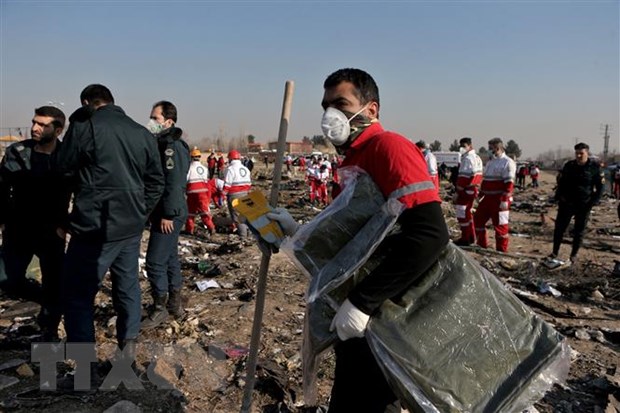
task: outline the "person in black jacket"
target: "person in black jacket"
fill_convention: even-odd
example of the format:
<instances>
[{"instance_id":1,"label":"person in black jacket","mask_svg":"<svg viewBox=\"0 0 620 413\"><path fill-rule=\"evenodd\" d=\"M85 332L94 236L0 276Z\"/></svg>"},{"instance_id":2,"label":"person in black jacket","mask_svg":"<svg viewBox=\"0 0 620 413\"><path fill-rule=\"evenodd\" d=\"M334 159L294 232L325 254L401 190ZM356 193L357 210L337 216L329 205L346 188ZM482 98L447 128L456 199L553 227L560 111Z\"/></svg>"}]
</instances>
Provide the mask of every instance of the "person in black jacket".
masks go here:
<instances>
[{"instance_id":1,"label":"person in black jacket","mask_svg":"<svg viewBox=\"0 0 620 413\"><path fill-rule=\"evenodd\" d=\"M578 251L581 245L583 236L592 206L599 203L603 190L602 174L598 163L589 158L589 146L584 143L579 143L574 146L576 159L567 162L564 166L558 181L556 192L556 198L558 202L558 211L556 219L553 240L553 251L547 259L557 259L563 237L572 217L575 219L572 248L569 261L574 262Z\"/></svg>"},{"instance_id":2,"label":"person in black jacket","mask_svg":"<svg viewBox=\"0 0 620 413\"><path fill-rule=\"evenodd\" d=\"M41 302L41 309L38 320L43 336L43 341L54 341L58 339L58 328L61 317L60 285L62 262L64 255L65 240L57 234L57 230L66 220L69 203L69 193L60 176L52 169L62 142L57 139L64 130L65 116L61 110L52 106L44 106L36 109L32 120L31 139L15 143L8 147L0 165L0 228L3 233L3 254L7 279L0 285L10 296ZM34 255L39 258L42 277L41 286L31 282L26 278L26 271Z\"/></svg>"},{"instance_id":3,"label":"person in black jacket","mask_svg":"<svg viewBox=\"0 0 620 413\"><path fill-rule=\"evenodd\" d=\"M148 130L128 117L122 109L114 104L114 99L109 89L101 84L93 84L86 87L79 96L83 106L70 117L71 123L58 156L59 169L71 182L74 195L73 206L67 227L71 237L67 250L63 278L65 328L68 342L92 343L94 352L95 335L94 322L94 298L108 269L111 273L113 306L117 313L116 334L120 350L127 347L131 355L135 355L135 344L140 330L141 306L138 260L142 233L148 217L161 197L164 187L164 177L156 141Z\"/></svg>"},{"instance_id":4,"label":"person in black jacket","mask_svg":"<svg viewBox=\"0 0 620 413\"><path fill-rule=\"evenodd\" d=\"M157 141L165 179L164 193L150 217L151 227L146 259L146 269L151 288L153 304L148 315L142 322L141 328L144 330L156 327L166 320L170 314L176 317L182 317L181 297L182 280L178 255L178 244L179 234L188 215L185 193L190 160L189 146L182 138L182 130L175 126L177 119L177 108L169 101L160 101L153 105L148 126Z\"/></svg>"}]
</instances>

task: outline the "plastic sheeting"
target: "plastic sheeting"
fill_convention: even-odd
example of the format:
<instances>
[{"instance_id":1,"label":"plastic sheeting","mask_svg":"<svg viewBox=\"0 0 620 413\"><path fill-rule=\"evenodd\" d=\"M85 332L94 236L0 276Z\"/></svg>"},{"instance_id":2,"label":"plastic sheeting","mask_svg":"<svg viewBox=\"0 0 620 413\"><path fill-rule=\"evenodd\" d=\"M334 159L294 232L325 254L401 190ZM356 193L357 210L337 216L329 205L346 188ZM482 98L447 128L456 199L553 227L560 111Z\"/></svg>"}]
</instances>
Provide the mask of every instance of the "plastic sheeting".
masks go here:
<instances>
[{"instance_id":1,"label":"plastic sheeting","mask_svg":"<svg viewBox=\"0 0 620 413\"><path fill-rule=\"evenodd\" d=\"M366 334L370 346L393 389L410 412L519 412L541 398L553 383L566 379L570 363L570 349L561 335L524 305L495 277L457 247L449 243L438 261L398 302L386 301L370 322Z\"/></svg>"},{"instance_id":2,"label":"plastic sheeting","mask_svg":"<svg viewBox=\"0 0 620 413\"><path fill-rule=\"evenodd\" d=\"M540 398L554 384L567 376L570 360L570 350L562 336L525 306L492 275L457 247L449 243L436 264L430 269L396 302L387 300L371 319L366 334L370 346L389 383L410 412L502 412L521 411ZM400 231L395 222L403 207L397 200L385 200L368 175L357 168L342 169L344 190L330 206L283 244L282 248L311 279L308 291L303 345L304 397L306 405L317 405L316 376L320 355L338 340L336 333L328 332L331 320L353 286L374 269L384 259L380 243L390 231Z\"/></svg>"},{"instance_id":3,"label":"plastic sheeting","mask_svg":"<svg viewBox=\"0 0 620 413\"><path fill-rule=\"evenodd\" d=\"M304 375L304 397L307 405L315 405L317 397L316 384L316 374L321 353L326 350L338 340L337 334L329 331L331 320L355 283L380 263L371 257L381 241L392 227L403 209L403 205L394 198L387 202L370 177L358 167L347 167L339 169L342 191L335 200L309 223L301 227L294 236L285 240L281 248L310 279L310 284L308 289L302 354Z\"/></svg>"}]
</instances>

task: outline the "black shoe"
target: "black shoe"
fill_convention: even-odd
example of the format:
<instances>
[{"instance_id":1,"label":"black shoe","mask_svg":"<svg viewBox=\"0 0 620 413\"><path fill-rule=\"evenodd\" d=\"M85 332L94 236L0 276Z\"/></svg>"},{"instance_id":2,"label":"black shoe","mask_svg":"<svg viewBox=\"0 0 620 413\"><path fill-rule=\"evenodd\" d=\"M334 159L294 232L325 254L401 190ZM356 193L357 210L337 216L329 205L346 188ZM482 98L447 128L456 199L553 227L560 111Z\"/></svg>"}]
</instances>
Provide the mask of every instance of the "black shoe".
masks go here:
<instances>
[{"instance_id":1,"label":"black shoe","mask_svg":"<svg viewBox=\"0 0 620 413\"><path fill-rule=\"evenodd\" d=\"M137 353L137 339L123 339L125 340L120 340L119 344L120 356L124 359L128 359L132 361L132 366L135 362Z\"/></svg>"},{"instance_id":2,"label":"black shoe","mask_svg":"<svg viewBox=\"0 0 620 413\"><path fill-rule=\"evenodd\" d=\"M169 292L168 302L167 303L166 308L169 314L175 318L179 318L183 317L184 313L184 309L182 307L182 300L181 289L177 290L173 290Z\"/></svg>"},{"instance_id":3,"label":"black shoe","mask_svg":"<svg viewBox=\"0 0 620 413\"><path fill-rule=\"evenodd\" d=\"M148 315L142 320L141 325L141 330L148 330L157 327L168 319L169 314L166 308L166 303L167 295L153 297L154 303L150 310Z\"/></svg>"},{"instance_id":4,"label":"black shoe","mask_svg":"<svg viewBox=\"0 0 620 413\"><path fill-rule=\"evenodd\" d=\"M102 382L102 380L99 376L97 363L90 363L90 380L88 388L76 388L75 375L67 375L57 379L56 388L57 392L65 394L77 394L82 395L95 394Z\"/></svg>"}]
</instances>

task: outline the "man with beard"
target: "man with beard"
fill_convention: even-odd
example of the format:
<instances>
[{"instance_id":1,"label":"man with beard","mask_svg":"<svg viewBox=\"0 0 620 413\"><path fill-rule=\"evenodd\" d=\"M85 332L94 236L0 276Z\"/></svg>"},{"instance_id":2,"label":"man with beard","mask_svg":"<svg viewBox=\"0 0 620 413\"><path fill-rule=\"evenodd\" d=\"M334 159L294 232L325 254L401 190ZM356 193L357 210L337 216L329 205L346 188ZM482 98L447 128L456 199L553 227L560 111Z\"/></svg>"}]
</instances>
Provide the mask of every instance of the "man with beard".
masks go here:
<instances>
[{"instance_id":1,"label":"man with beard","mask_svg":"<svg viewBox=\"0 0 620 413\"><path fill-rule=\"evenodd\" d=\"M324 82L322 129L324 134L345 158L341 167L356 166L367 172L386 199L391 196L397 198L405 207L398 220L401 230L388 236L381 242L387 254L382 263L353 288L337 312L331 324L340 340L335 346L336 360L335 374L329 408L329 413L352 412L379 413L401 411L400 403L384 376L365 338L365 330L370 318L386 300L397 299L406 291L436 262L449 240L437 190L429 175L423 154L411 141L399 134L384 130L379 121L379 91L374 79L367 73L358 69L341 69L331 74ZM267 214L268 218L278 221L287 235L293 234L299 225L284 209L280 208Z\"/></svg>"},{"instance_id":2,"label":"man with beard","mask_svg":"<svg viewBox=\"0 0 620 413\"><path fill-rule=\"evenodd\" d=\"M41 309L38 318L44 341L55 341L58 337L58 326L61 318L60 297L60 279L65 243L64 236L57 235L57 229L63 225L68 213L69 193L60 176L52 169L61 143L58 138L63 131L65 123L65 114L54 106L44 106L36 109L32 120L31 139L15 143L8 147L5 155L0 164L0 227L3 232L3 243L5 267L7 278L2 287L10 296L41 302ZM27 269L34 255L39 258L42 276L42 283L41 287L25 278Z\"/></svg>"},{"instance_id":3,"label":"man with beard","mask_svg":"<svg viewBox=\"0 0 620 413\"><path fill-rule=\"evenodd\" d=\"M190 158L189 147L182 137L182 130L175 126L177 119L177 108L171 102L161 101L154 104L150 116L148 128L154 135L158 145L165 181L164 192L150 217L151 227L146 259L146 269L151 288L153 303L148 315L142 322L141 326L143 330L154 328L166 320L169 314L180 318L183 314L181 299L182 279L178 257L178 243L179 235L188 214L185 194Z\"/></svg>"}]
</instances>

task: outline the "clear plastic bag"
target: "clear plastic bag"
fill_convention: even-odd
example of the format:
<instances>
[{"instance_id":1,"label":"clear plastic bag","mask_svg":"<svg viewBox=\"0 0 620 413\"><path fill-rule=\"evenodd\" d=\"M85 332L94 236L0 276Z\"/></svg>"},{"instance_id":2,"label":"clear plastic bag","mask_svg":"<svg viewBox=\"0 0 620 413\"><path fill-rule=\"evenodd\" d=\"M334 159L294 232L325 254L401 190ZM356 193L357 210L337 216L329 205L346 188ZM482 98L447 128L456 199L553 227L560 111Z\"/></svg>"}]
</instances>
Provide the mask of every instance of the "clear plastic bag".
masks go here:
<instances>
[{"instance_id":1,"label":"clear plastic bag","mask_svg":"<svg viewBox=\"0 0 620 413\"><path fill-rule=\"evenodd\" d=\"M449 244L438 261L398 302L386 301L370 322L365 334L370 346L393 389L410 412L520 412L542 397L552 384L566 378L570 363L570 349L561 335L535 314L507 289L499 280L453 244Z\"/></svg>"}]
</instances>

